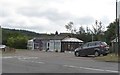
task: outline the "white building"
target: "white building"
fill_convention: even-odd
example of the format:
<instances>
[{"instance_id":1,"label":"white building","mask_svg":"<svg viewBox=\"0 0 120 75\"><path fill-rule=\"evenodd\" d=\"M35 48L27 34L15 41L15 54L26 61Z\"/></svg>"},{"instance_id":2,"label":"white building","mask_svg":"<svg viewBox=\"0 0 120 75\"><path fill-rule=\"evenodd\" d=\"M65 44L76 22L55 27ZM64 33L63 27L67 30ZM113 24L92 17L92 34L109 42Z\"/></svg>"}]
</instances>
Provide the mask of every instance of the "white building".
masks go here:
<instances>
[{"instance_id":1,"label":"white building","mask_svg":"<svg viewBox=\"0 0 120 75\"><path fill-rule=\"evenodd\" d=\"M27 48L33 50L34 50L34 43L33 39L29 40L28 41Z\"/></svg>"},{"instance_id":2,"label":"white building","mask_svg":"<svg viewBox=\"0 0 120 75\"><path fill-rule=\"evenodd\" d=\"M52 36L41 38L36 38L29 40L28 41L28 46L27 44L28 49L33 50L45 50L45 52L48 48L49 51L56 51L60 52L69 51L74 51L74 49L78 48L83 42L83 41L76 38L69 38L67 37L61 36L57 35L59 36Z\"/></svg>"}]
</instances>

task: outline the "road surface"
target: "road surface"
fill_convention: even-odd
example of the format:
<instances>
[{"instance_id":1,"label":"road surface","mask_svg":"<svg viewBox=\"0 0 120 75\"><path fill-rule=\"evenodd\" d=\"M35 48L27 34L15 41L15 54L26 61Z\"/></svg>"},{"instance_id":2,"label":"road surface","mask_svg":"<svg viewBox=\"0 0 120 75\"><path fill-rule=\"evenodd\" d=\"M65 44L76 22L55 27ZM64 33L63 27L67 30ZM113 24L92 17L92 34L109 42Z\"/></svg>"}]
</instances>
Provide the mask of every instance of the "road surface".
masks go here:
<instances>
[{"instance_id":1,"label":"road surface","mask_svg":"<svg viewBox=\"0 0 120 75\"><path fill-rule=\"evenodd\" d=\"M52 52L36 51L19 51L14 54L7 54L3 55L2 60L2 72L5 73L118 73L118 65L117 63L103 62L95 60L94 59L93 57L75 57L73 53L65 52L67 53L58 53Z\"/></svg>"}]
</instances>

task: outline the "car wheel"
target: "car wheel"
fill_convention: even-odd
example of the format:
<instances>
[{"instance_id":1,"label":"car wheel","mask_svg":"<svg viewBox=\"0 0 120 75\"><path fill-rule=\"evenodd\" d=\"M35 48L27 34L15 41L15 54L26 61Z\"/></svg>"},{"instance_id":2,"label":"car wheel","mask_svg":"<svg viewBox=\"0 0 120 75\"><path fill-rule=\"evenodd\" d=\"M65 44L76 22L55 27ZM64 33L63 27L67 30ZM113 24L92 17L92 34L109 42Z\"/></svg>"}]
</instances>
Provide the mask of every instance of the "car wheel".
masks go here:
<instances>
[{"instance_id":1,"label":"car wheel","mask_svg":"<svg viewBox=\"0 0 120 75\"><path fill-rule=\"evenodd\" d=\"M88 57L88 55L85 55L85 57Z\"/></svg>"},{"instance_id":2,"label":"car wheel","mask_svg":"<svg viewBox=\"0 0 120 75\"><path fill-rule=\"evenodd\" d=\"M107 52L106 54L103 54L103 56L107 56Z\"/></svg>"},{"instance_id":3,"label":"car wheel","mask_svg":"<svg viewBox=\"0 0 120 75\"><path fill-rule=\"evenodd\" d=\"M94 53L95 57L100 56L100 53L97 51L95 51L95 55Z\"/></svg>"},{"instance_id":4,"label":"car wheel","mask_svg":"<svg viewBox=\"0 0 120 75\"><path fill-rule=\"evenodd\" d=\"M78 56L76 57L80 56L79 52L75 52L75 56Z\"/></svg>"}]
</instances>

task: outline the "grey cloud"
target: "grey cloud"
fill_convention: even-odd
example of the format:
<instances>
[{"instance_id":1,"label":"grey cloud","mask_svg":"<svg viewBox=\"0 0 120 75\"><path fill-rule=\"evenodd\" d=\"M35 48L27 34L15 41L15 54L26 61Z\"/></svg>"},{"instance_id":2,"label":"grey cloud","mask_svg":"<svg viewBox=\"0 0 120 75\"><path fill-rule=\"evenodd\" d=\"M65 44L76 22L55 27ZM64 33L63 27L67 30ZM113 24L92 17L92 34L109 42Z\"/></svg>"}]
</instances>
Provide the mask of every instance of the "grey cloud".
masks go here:
<instances>
[{"instance_id":1,"label":"grey cloud","mask_svg":"<svg viewBox=\"0 0 120 75\"><path fill-rule=\"evenodd\" d=\"M8 20L10 19L7 20L0 24L2 26L8 28L18 29L22 29L32 31L38 32L39 33L46 32L50 31L48 32L56 32L54 31L59 30L59 28L56 24L56 27L55 24L51 25L46 25L48 26L40 24L28 25L24 22L18 22L20 23L15 22L12 20Z\"/></svg>"},{"instance_id":2,"label":"grey cloud","mask_svg":"<svg viewBox=\"0 0 120 75\"><path fill-rule=\"evenodd\" d=\"M35 8L31 7L33 8L22 8L18 9L18 13L25 16L30 17L39 17L37 18L42 17L44 17L50 20L55 21L65 20L70 18L71 16L72 18L72 15L68 13L59 13L58 10L50 8L48 9Z\"/></svg>"},{"instance_id":3,"label":"grey cloud","mask_svg":"<svg viewBox=\"0 0 120 75\"><path fill-rule=\"evenodd\" d=\"M35 17L39 16L40 12L40 9L35 7L21 7L23 8L18 8L18 10L16 10L16 13L20 14L24 16L32 17L35 16Z\"/></svg>"},{"instance_id":4,"label":"grey cloud","mask_svg":"<svg viewBox=\"0 0 120 75\"><path fill-rule=\"evenodd\" d=\"M42 31L40 32L44 31L44 27L43 27L39 25L37 26L38 25L31 26L27 25L23 25L19 23L20 24L12 23L8 22L10 23L8 23L7 21L1 24L1 26L8 28L17 29L21 29L33 31L40 31L38 32Z\"/></svg>"},{"instance_id":5,"label":"grey cloud","mask_svg":"<svg viewBox=\"0 0 120 75\"><path fill-rule=\"evenodd\" d=\"M42 9L42 7L22 7L24 8L19 8L17 12L22 15L24 16L31 17L38 17L39 18L44 17L49 20L53 22L57 22L58 23L66 21L73 21L79 24L84 25L84 24L87 25L92 24L95 20L93 17L89 16L84 16L80 18L78 17L80 16L75 16L69 13L70 12L61 13L57 11L59 10L52 8Z\"/></svg>"},{"instance_id":6,"label":"grey cloud","mask_svg":"<svg viewBox=\"0 0 120 75\"><path fill-rule=\"evenodd\" d=\"M95 23L95 19L93 17L89 16L83 16L85 17L77 18L75 22L81 25L88 25L93 24L94 21Z\"/></svg>"},{"instance_id":7,"label":"grey cloud","mask_svg":"<svg viewBox=\"0 0 120 75\"><path fill-rule=\"evenodd\" d=\"M28 2L35 3L48 3L52 2L63 3L65 1L63 0L27 0ZM66 1L67 1L68 0L66 0Z\"/></svg>"},{"instance_id":8,"label":"grey cloud","mask_svg":"<svg viewBox=\"0 0 120 75\"><path fill-rule=\"evenodd\" d=\"M110 21L108 17L107 16L103 16L100 21L103 23L101 24L106 26Z\"/></svg>"},{"instance_id":9,"label":"grey cloud","mask_svg":"<svg viewBox=\"0 0 120 75\"><path fill-rule=\"evenodd\" d=\"M54 21L59 20L65 20L71 17L69 16L71 15L69 15L65 13L58 13L57 10L48 10L41 14L42 15L43 15L50 19Z\"/></svg>"},{"instance_id":10,"label":"grey cloud","mask_svg":"<svg viewBox=\"0 0 120 75\"><path fill-rule=\"evenodd\" d=\"M17 14L19 15L26 16L28 19L29 21L29 18L36 17L39 19L39 18L44 17L50 21L50 24L49 25L45 25L37 24L37 23L33 25L25 25L28 24L24 21L23 20L21 21L16 22L16 21L9 19L9 18L5 20L6 21L2 23L5 27L16 28L31 30L38 32L49 32L47 31L51 32L55 32L56 30L60 31L58 30L66 28L63 26L68 23L66 22L73 21L76 25L80 24L78 25L85 25L83 24L88 25L92 23L93 23L94 19L94 18L90 16L86 16L79 18L79 16L75 16L70 14L69 12L61 13L56 9L50 8L44 8L44 9L41 7L37 7L31 6L33 7L25 7L17 8L19 9L15 10L17 16ZM18 18L20 18L19 16ZM63 31L65 31L64 29Z\"/></svg>"},{"instance_id":11,"label":"grey cloud","mask_svg":"<svg viewBox=\"0 0 120 75\"><path fill-rule=\"evenodd\" d=\"M52 22L48 25L43 25L39 24L35 23L37 24L31 26L31 25L29 26L28 24L27 26L25 21L21 21L18 23L13 20L9 19L6 20L3 24L8 27L12 28L16 28L25 29L32 30L38 32L46 32L48 31L53 32L57 30L60 30L60 28L64 29L64 25L67 24L68 21L72 21L76 24L74 25L89 25L94 22L94 18L90 16L85 16L81 18L76 17L72 15L73 16L70 16L66 14L62 15L64 14L59 14L59 13L55 11L57 10L47 10L43 13L42 11L42 13L39 11L41 14L40 14L35 10L37 9L32 9L36 11L32 12L31 10L27 10L25 11L30 12L32 13L28 13L24 12L26 13L20 13L24 16L28 16L28 20L30 17L45 17Z\"/></svg>"},{"instance_id":12,"label":"grey cloud","mask_svg":"<svg viewBox=\"0 0 120 75\"><path fill-rule=\"evenodd\" d=\"M2 10L0 7L0 17L6 17L10 16L10 13L6 10L2 8Z\"/></svg>"}]
</instances>

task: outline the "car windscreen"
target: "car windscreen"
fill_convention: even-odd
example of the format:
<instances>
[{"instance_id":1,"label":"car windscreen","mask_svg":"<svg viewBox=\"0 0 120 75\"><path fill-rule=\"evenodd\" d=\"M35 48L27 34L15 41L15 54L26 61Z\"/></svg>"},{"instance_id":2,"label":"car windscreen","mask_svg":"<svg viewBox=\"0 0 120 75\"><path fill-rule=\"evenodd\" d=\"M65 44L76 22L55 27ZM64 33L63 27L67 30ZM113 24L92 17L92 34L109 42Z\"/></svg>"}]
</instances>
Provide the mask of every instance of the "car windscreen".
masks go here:
<instances>
[{"instance_id":1,"label":"car windscreen","mask_svg":"<svg viewBox=\"0 0 120 75\"><path fill-rule=\"evenodd\" d=\"M107 45L107 43L106 42L102 42L102 45Z\"/></svg>"}]
</instances>

